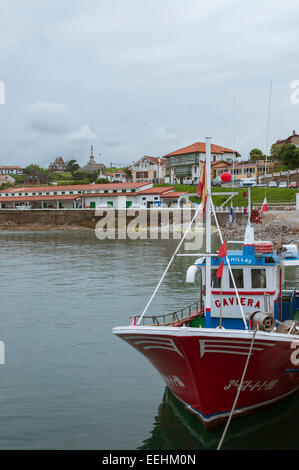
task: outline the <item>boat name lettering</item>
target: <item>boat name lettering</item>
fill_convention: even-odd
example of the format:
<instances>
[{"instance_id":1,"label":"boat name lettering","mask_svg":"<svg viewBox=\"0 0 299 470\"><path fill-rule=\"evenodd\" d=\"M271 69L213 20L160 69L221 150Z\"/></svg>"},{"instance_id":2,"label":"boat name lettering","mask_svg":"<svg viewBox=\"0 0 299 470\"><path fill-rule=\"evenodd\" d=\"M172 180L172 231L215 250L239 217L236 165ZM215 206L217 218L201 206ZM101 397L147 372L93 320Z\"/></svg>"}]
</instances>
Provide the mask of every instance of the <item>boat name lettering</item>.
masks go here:
<instances>
[{"instance_id":1,"label":"boat name lettering","mask_svg":"<svg viewBox=\"0 0 299 470\"><path fill-rule=\"evenodd\" d=\"M291 348L294 349L296 350L292 352L290 358L293 365L299 365L299 341L293 341L291 344Z\"/></svg>"},{"instance_id":2,"label":"boat name lettering","mask_svg":"<svg viewBox=\"0 0 299 470\"><path fill-rule=\"evenodd\" d=\"M250 391L272 390L277 384L278 383L278 379L274 379L271 381L260 381L254 382L251 380L244 381L241 388L241 391L249 390ZM241 381L232 379L224 388L226 391L232 388L232 387L239 388L240 384L240 382Z\"/></svg>"},{"instance_id":3,"label":"boat name lettering","mask_svg":"<svg viewBox=\"0 0 299 470\"><path fill-rule=\"evenodd\" d=\"M174 375L167 375L169 376L164 376L164 378L166 382L169 387L173 386L183 388L185 388L185 384L182 382L180 378Z\"/></svg>"},{"instance_id":4,"label":"boat name lettering","mask_svg":"<svg viewBox=\"0 0 299 470\"><path fill-rule=\"evenodd\" d=\"M256 308L260 308L260 301L249 298L241 297L240 300L241 305L244 306L252 307ZM239 305L239 299L236 297L230 297L226 298L222 298L222 306L228 306ZM217 299L216 301L215 299L215 306L219 308L221 307L221 300Z\"/></svg>"},{"instance_id":5,"label":"boat name lettering","mask_svg":"<svg viewBox=\"0 0 299 470\"><path fill-rule=\"evenodd\" d=\"M247 257L244 258L243 256L234 256L236 257L231 257L229 258L230 262L237 263L253 264L252 263L252 259Z\"/></svg>"}]
</instances>

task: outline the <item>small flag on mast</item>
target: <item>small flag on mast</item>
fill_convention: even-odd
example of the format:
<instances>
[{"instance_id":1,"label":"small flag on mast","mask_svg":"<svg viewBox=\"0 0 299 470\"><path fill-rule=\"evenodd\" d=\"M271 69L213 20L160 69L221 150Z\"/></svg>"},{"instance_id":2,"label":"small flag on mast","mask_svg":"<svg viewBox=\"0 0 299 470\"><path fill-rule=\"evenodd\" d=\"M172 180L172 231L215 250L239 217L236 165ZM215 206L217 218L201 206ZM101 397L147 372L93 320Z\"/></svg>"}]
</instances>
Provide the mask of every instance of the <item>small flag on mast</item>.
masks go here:
<instances>
[{"instance_id":1,"label":"small flag on mast","mask_svg":"<svg viewBox=\"0 0 299 470\"><path fill-rule=\"evenodd\" d=\"M259 213L259 215L257 219L257 221L260 221L262 216L263 212L268 212L267 201L265 196L262 207Z\"/></svg>"},{"instance_id":2,"label":"small flag on mast","mask_svg":"<svg viewBox=\"0 0 299 470\"><path fill-rule=\"evenodd\" d=\"M227 255L227 251L226 242L224 241L218 252L218 257L221 258L225 257Z\"/></svg>"},{"instance_id":3,"label":"small flag on mast","mask_svg":"<svg viewBox=\"0 0 299 470\"><path fill-rule=\"evenodd\" d=\"M223 273L224 260L222 260L221 263L218 268L216 274L217 279L222 277Z\"/></svg>"},{"instance_id":4,"label":"small flag on mast","mask_svg":"<svg viewBox=\"0 0 299 470\"><path fill-rule=\"evenodd\" d=\"M229 219L230 223L233 223L234 221L234 215L233 206L231 206L230 210L230 214Z\"/></svg>"}]
</instances>

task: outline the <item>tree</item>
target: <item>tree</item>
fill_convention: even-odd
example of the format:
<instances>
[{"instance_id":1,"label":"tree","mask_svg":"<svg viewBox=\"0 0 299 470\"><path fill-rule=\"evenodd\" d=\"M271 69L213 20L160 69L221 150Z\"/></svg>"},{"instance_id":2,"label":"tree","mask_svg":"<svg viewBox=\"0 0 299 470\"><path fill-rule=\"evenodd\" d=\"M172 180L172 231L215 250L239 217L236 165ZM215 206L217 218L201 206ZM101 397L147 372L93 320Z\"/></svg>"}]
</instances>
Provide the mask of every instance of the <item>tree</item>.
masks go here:
<instances>
[{"instance_id":1,"label":"tree","mask_svg":"<svg viewBox=\"0 0 299 470\"><path fill-rule=\"evenodd\" d=\"M250 161L264 160L266 157L261 150L257 148L253 148L250 152L249 154L250 156Z\"/></svg>"},{"instance_id":2,"label":"tree","mask_svg":"<svg viewBox=\"0 0 299 470\"><path fill-rule=\"evenodd\" d=\"M111 182L106 178L98 178L100 179L96 180L96 184L107 184Z\"/></svg>"},{"instance_id":3,"label":"tree","mask_svg":"<svg viewBox=\"0 0 299 470\"><path fill-rule=\"evenodd\" d=\"M72 174L76 171L79 170L80 166L75 159L73 159L66 162L66 170L67 172L71 172Z\"/></svg>"},{"instance_id":4,"label":"tree","mask_svg":"<svg viewBox=\"0 0 299 470\"><path fill-rule=\"evenodd\" d=\"M24 168L24 173L27 175L44 174L48 174L48 170L45 169L36 164L31 164Z\"/></svg>"},{"instance_id":5,"label":"tree","mask_svg":"<svg viewBox=\"0 0 299 470\"><path fill-rule=\"evenodd\" d=\"M271 147L271 152L270 150L271 155L271 159L274 160L280 160L280 156L283 145L279 144L273 144Z\"/></svg>"},{"instance_id":6,"label":"tree","mask_svg":"<svg viewBox=\"0 0 299 470\"><path fill-rule=\"evenodd\" d=\"M281 163L287 167L289 169L294 169L299 168L299 148L292 144L286 144L284 145L283 145L280 151L280 159Z\"/></svg>"},{"instance_id":7,"label":"tree","mask_svg":"<svg viewBox=\"0 0 299 470\"><path fill-rule=\"evenodd\" d=\"M132 177L132 172L129 166L127 166L126 168L125 166L124 172L125 170L126 180L129 181L130 181Z\"/></svg>"}]
</instances>

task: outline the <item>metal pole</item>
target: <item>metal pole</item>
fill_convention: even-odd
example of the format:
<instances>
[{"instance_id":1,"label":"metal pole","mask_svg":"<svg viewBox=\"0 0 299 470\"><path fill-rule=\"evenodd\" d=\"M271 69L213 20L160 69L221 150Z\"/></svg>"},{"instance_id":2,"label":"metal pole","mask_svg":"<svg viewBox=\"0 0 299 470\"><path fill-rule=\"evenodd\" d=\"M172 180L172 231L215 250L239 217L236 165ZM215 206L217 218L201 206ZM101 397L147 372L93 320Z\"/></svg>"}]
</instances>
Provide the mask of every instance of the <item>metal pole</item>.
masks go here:
<instances>
[{"instance_id":1,"label":"metal pole","mask_svg":"<svg viewBox=\"0 0 299 470\"><path fill-rule=\"evenodd\" d=\"M207 194L205 214L206 232L206 252L208 255L211 254L211 191L211 138L206 136L206 178ZM205 310L205 322L207 327L211 327L211 257L207 255L206 260L206 269L205 271L206 277Z\"/></svg>"}]
</instances>

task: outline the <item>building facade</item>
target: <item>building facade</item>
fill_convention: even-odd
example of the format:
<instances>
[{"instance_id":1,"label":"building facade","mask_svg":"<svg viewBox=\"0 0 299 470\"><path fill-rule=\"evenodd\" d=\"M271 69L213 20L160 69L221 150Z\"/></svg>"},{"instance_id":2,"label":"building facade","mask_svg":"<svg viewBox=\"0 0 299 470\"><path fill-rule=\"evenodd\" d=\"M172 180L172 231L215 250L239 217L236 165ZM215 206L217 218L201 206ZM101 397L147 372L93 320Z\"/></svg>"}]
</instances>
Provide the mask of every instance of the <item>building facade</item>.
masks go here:
<instances>
[{"instance_id":1,"label":"building facade","mask_svg":"<svg viewBox=\"0 0 299 470\"><path fill-rule=\"evenodd\" d=\"M143 156L129 167L131 171L132 177L133 182L164 182L165 176L165 162L164 158L147 156Z\"/></svg>"},{"instance_id":2,"label":"building facade","mask_svg":"<svg viewBox=\"0 0 299 470\"><path fill-rule=\"evenodd\" d=\"M3 186L5 184L9 184L13 185L15 182L15 178L10 175L0 175L0 186Z\"/></svg>"},{"instance_id":3,"label":"building facade","mask_svg":"<svg viewBox=\"0 0 299 470\"><path fill-rule=\"evenodd\" d=\"M58 157L57 157L53 163L50 163L49 168L49 170L55 173L61 173L66 171L66 165L62 157L62 156Z\"/></svg>"},{"instance_id":4,"label":"building facade","mask_svg":"<svg viewBox=\"0 0 299 470\"><path fill-rule=\"evenodd\" d=\"M221 161L212 163L212 178L219 178L223 172L229 171L235 176L235 180L237 181L244 178L256 178L257 183L262 180L265 176L265 172L266 168L267 168L267 173L272 172L277 164L277 162L267 161L267 167L266 166L266 162L263 160L259 160L254 162L246 161L248 162L237 162L233 165L232 163L225 161Z\"/></svg>"},{"instance_id":5,"label":"building facade","mask_svg":"<svg viewBox=\"0 0 299 470\"><path fill-rule=\"evenodd\" d=\"M295 147L299 147L299 136L296 132L294 129L292 133L288 138L284 139L276 140L275 145L280 145L291 144L297 146Z\"/></svg>"},{"instance_id":6,"label":"building facade","mask_svg":"<svg viewBox=\"0 0 299 470\"><path fill-rule=\"evenodd\" d=\"M205 142L196 142L186 147L185 147L164 155L166 170L165 182L170 182L171 184L178 183L183 183L190 179L194 180L200 177L201 162L205 160L206 146ZM211 144L211 156L212 162L223 161L231 162L241 155L238 152L234 150L213 144Z\"/></svg>"},{"instance_id":7,"label":"building facade","mask_svg":"<svg viewBox=\"0 0 299 470\"><path fill-rule=\"evenodd\" d=\"M22 175L24 171L24 169L18 166L0 166L0 175Z\"/></svg>"},{"instance_id":8,"label":"building facade","mask_svg":"<svg viewBox=\"0 0 299 470\"><path fill-rule=\"evenodd\" d=\"M110 182L125 183L127 180L125 171L120 169L121 170L117 170L108 172L100 173L99 178L105 178L109 180Z\"/></svg>"},{"instance_id":9,"label":"building facade","mask_svg":"<svg viewBox=\"0 0 299 470\"><path fill-rule=\"evenodd\" d=\"M184 193L175 192L173 187L154 188L152 183L144 182L146 183L123 183L101 184L77 185L49 186L14 188L8 188L0 192L0 203L2 209L21 209L25 208L32 209L71 209L75 208L80 209L99 209L110 208L119 209L134 208L138 209L145 208L168 206L172 204L181 207L189 202L188 194Z\"/></svg>"}]
</instances>

